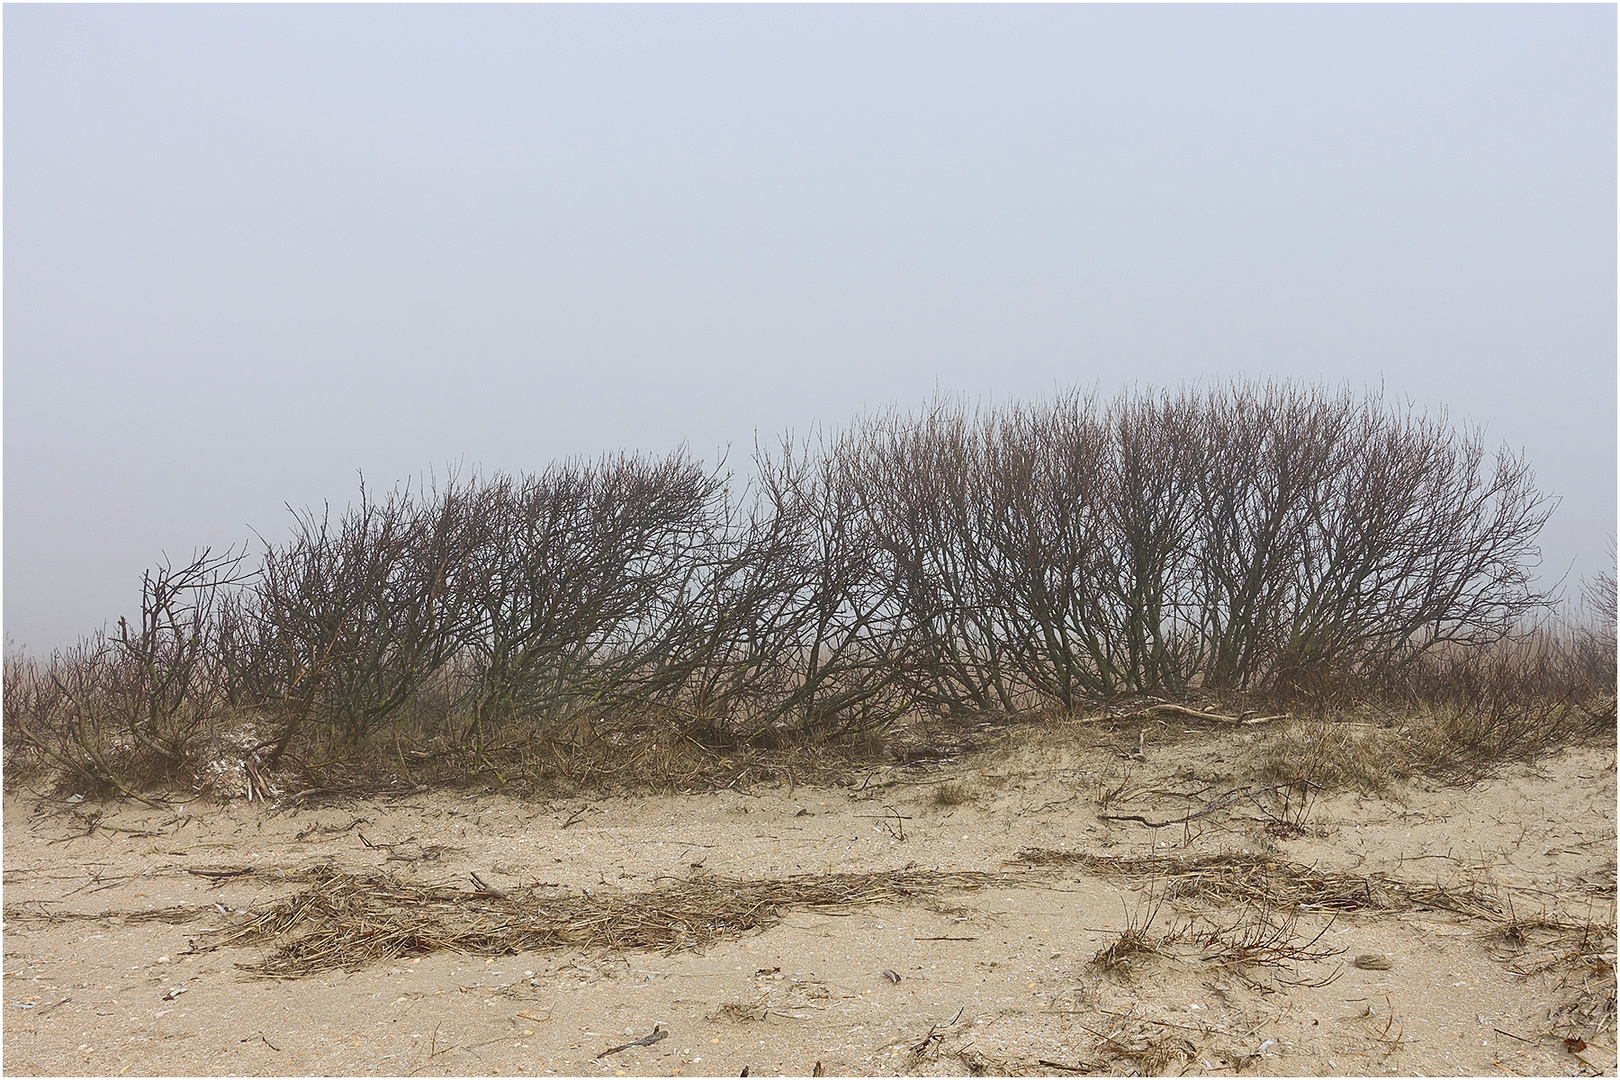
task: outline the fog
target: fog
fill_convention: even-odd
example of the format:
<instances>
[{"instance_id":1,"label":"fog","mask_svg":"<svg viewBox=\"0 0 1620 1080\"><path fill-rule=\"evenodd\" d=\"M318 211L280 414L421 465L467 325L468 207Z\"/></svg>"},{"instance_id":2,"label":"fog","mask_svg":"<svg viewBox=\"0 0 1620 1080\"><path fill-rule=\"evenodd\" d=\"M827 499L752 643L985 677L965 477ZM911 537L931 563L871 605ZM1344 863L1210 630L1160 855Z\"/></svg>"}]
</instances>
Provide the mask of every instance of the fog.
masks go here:
<instances>
[{"instance_id":1,"label":"fog","mask_svg":"<svg viewBox=\"0 0 1620 1080\"><path fill-rule=\"evenodd\" d=\"M1526 453L1558 507L1542 537L1547 587L1605 569L1616 517L1616 19L1614 6L168 6L12 5L5 8L4 619L8 646L48 652L135 609L142 570L164 557L285 537L292 507L343 505L358 492L449 470L536 471L559 458L681 446L745 472L754 443L945 393L987 403L1041 397L1077 384L1110 396L1126 388L1273 378L1379 391Z\"/></svg>"}]
</instances>

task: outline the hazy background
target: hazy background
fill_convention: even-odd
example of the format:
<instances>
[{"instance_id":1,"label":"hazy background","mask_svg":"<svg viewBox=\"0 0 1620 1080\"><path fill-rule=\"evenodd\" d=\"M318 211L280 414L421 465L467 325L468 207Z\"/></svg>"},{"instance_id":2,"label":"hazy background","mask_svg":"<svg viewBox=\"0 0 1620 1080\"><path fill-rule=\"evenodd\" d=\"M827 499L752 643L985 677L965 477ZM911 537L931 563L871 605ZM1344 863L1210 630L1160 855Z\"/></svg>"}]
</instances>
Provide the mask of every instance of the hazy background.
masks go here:
<instances>
[{"instance_id":1,"label":"hazy background","mask_svg":"<svg viewBox=\"0 0 1620 1080\"><path fill-rule=\"evenodd\" d=\"M136 608L142 567L288 529L285 506L344 505L363 474L378 489L450 463L516 472L629 447L662 454L684 442L711 462L723 446L744 471L755 440L946 391L985 401L1036 397L1075 383L1103 391L1249 375L1382 387L1528 452L1544 488L1564 499L1543 538L1552 577L1600 571L1616 514L1616 12L1614 6L557 7L8 5L4 10L4 621L9 640L45 652Z\"/></svg>"}]
</instances>

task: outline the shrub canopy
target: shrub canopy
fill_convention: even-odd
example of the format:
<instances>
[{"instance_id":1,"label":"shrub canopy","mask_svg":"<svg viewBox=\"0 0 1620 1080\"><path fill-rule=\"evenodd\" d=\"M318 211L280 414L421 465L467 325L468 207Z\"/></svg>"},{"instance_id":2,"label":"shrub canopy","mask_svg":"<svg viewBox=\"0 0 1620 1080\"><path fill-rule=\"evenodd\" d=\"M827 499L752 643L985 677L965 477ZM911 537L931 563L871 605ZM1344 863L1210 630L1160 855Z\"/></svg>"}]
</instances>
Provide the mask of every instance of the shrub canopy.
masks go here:
<instances>
[{"instance_id":1,"label":"shrub canopy","mask_svg":"<svg viewBox=\"0 0 1620 1080\"><path fill-rule=\"evenodd\" d=\"M910 708L949 712L1063 706L1135 692L1240 691L1307 695L1332 682L1387 680L1434 650L1496 642L1545 600L1531 585L1538 533L1552 509L1521 454L1487 453L1481 435L1369 396L1284 384L1235 383L1212 389L1130 393L1106 402L1084 393L981 410L941 399L919 412L871 414L830 435L758 451L746 486L680 453L559 463L537 475L496 475L361 498L339 514L298 514L290 541L266 545L256 568L234 553L147 574L141 622L54 658L24 699L8 693L7 722L34 745L100 724L124 731L111 744L179 760L207 716L230 709L273 719L269 763L311 731L353 746L432 695L451 738L473 741L490 721L556 723L628 706L661 713L694 737L756 738L778 730L877 728Z\"/></svg>"}]
</instances>

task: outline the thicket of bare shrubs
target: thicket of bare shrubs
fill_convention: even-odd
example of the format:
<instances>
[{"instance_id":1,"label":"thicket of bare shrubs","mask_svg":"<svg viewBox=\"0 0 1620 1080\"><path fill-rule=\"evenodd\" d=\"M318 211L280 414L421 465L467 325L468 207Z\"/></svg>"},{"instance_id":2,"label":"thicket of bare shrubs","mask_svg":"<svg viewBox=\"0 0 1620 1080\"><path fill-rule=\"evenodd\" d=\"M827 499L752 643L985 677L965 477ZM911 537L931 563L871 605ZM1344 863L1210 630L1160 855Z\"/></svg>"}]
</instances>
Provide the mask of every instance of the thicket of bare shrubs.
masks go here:
<instances>
[{"instance_id":1,"label":"thicket of bare shrubs","mask_svg":"<svg viewBox=\"0 0 1620 1080\"><path fill-rule=\"evenodd\" d=\"M1551 622L1549 599L1533 588L1537 536L1551 509L1522 455L1487 453L1479 434L1371 398L1286 385L1240 384L1204 392L1142 393L1104 402L1082 394L982 411L953 403L865 417L836 435L758 451L747 486L682 454L561 463L538 475L478 477L360 499L341 513L298 514L290 541L265 546L255 565L234 551L147 573L140 620L42 660L7 658L4 710L8 766L43 766L78 785L131 792L147 784L196 782L202 761L237 758L254 774L295 769L318 778L345 761L389 757L406 777L428 759L525 761L563 744L606 740L627 719L662 738L723 749L880 730L902 716L1069 709L1130 694L1260 696L1318 709L1352 699L1402 700L1445 717L1460 756L1614 724L1614 577L1592 584L1584 629Z\"/></svg>"}]
</instances>

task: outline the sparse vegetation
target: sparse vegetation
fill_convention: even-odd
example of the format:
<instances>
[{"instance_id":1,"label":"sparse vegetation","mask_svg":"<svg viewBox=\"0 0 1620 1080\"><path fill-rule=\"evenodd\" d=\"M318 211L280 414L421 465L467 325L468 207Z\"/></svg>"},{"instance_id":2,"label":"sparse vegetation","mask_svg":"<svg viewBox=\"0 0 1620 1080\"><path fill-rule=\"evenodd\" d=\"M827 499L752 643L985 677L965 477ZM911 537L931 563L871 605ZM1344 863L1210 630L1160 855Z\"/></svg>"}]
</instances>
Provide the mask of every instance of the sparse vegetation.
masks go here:
<instances>
[{"instance_id":1,"label":"sparse vegetation","mask_svg":"<svg viewBox=\"0 0 1620 1080\"><path fill-rule=\"evenodd\" d=\"M1133 981L1155 957L1161 955L1159 939L1152 928L1158 913L1160 899L1150 898L1135 911L1127 913L1125 928L1108 944L1096 952L1090 962L1093 967L1114 979L1128 983Z\"/></svg>"},{"instance_id":2,"label":"sparse vegetation","mask_svg":"<svg viewBox=\"0 0 1620 1080\"><path fill-rule=\"evenodd\" d=\"M478 955L501 955L549 949L646 949L671 953L699 950L777 924L793 908L846 912L866 906L912 902L946 889L971 890L1017 883L1020 875L914 870L858 874L808 874L772 880L735 880L702 876L639 894L580 894L569 891L526 889L514 894L425 886L380 872L357 875L318 866L306 889L213 934L208 947L275 942L276 950L261 963L243 966L256 974L288 979L336 969L356 970L371 961L449 950Z\"/></svg>"},{"instance_id":3,"label":"sparse vegetation","mask_svg":"<svg viewBox=\"0 0 1620 1080\"><path fill-rule=\"evenodd\" d=\"M893 753L896 733L995 713L1040 717L1131 699L1220 701L1235 718L1257 703L1306 718L1283 727L1269 766L1278 782L1371 788L1419 770L1463 779L1556 742L1615 730L1614 575L1588 582L1581 617L1554 621L1552 600L1531 587L1538 532L1552 509L1520 455L1487 453L1479 434L1367 397L1285 385L1235 384L1206 392L1144 393L1102 402L1081 394L980 412L940 400L918 415L869 415L834 436L758 451L747 485L680 454L561 463L538 475L477 477L360 498L342 513L298 513L290 540L266 545L255 564L235 550L147 573L139 618L44 659L6 657L4 713L7 777L52 776L82 791L133 795L210 785L226 794L499 778L562 786L690 783L747 773L786 775L852 754ZM1382 710L1367 729L1336 722L1371 703Z\"/></svg>"},{"instance_id":4,"label":"sparse vegetation","mask_svg":"<svg viewBox=\"0 0 1620 1080\"><path fill-rule=\"evenodd\" d=\"M1150 882L1161 899L1179 905L1244 905L1261 911L1334 913L1421 908L1450 911L1474 917L1496 919L1503 915L1500 903L1475 885L1451 887L1342 872L1323 871L1271 855L1224 853L1193 857L1161 856L1112 858L1087 852L1036 850L1020 852L1019 862L1035 866L1071 865L1113 880Z\"/></svg>"}]
</instances>

